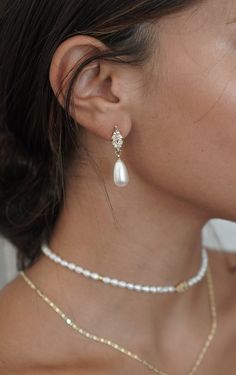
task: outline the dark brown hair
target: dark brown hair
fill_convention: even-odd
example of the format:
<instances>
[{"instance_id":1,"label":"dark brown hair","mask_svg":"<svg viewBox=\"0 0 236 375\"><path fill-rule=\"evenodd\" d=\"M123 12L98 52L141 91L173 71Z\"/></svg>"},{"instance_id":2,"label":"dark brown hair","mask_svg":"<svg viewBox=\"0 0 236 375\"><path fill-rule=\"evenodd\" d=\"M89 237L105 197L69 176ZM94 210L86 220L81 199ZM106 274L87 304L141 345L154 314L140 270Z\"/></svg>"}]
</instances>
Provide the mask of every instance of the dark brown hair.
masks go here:
<instances>
[{"instance_id":1,"label":"dark brown hair","mask_svg":"<svg viewBox=\"0 0 236 375\"><path fill-rule=\"evenodd\" d=\"M76 126L69 112L73 86L78 75L87 64L96 59L108 59L123 64L143 64L152 50L150 23L169 13L177 12L197 2L189 0L39 0L1 0L0 9L0 31L1 35L0 48L0 96L1 100L0 119L0 232L18 249L18 269L24 269L35 261L40 254L42 241L48 240L63 203L65 177L69 164L74 154L78 155L83 146L80 135L80 126ZM64 109L60 105L50 86L49 75L50 64L55 51L62 41L76 34L84 34L98 38L108 47L108 51L91 56L75 67L68 92Z\"/></svg>"}]
</instances>

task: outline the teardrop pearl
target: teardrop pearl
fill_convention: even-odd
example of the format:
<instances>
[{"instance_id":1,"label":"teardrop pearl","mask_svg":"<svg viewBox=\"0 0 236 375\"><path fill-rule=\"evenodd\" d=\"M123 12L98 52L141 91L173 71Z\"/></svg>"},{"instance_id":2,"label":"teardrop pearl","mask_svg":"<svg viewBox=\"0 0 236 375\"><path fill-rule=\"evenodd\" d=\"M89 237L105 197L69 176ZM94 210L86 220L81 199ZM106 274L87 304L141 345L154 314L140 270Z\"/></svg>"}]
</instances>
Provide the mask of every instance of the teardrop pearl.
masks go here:
<instances>
[{"instance_id":1,"label":"teardrop pearl","mask_svg":"<svg viewBox=\"0 0 236 375\"><path fill-rule=\"evenodd\" d=\"M119 157L115 164L114 169L113 175L114 179L114 183L118 186L122 187L127 185L129 181L129 177L127 169L125 164Z\"/></svg>"}]
</instances>

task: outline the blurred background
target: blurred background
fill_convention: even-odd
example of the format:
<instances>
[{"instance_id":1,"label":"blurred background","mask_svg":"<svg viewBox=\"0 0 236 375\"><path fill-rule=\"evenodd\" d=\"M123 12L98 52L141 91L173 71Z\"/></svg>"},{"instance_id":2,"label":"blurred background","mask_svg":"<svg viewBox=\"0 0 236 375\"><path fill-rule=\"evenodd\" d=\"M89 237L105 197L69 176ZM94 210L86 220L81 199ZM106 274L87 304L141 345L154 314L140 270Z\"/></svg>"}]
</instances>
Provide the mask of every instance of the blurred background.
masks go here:
<instances>
[{"instance_id":1,"label":"blurred background","mask_svg":"<svg viewBox=\"0 0 236 375\"><path fill-rule=\"evenodd\" d=\"M210 220L204 228L202 233L203 237L203 244L213 250L217 250L221 249L229 253L236 252L236 223L228 221L217 219L213 219L215 220ZM7 241L4 238L0 237L0 289L15 277L17 273L16 264L16 252L14 247ZM236 258L235 260L235 267L236 265Z\"/></svg>"}]
</instances>

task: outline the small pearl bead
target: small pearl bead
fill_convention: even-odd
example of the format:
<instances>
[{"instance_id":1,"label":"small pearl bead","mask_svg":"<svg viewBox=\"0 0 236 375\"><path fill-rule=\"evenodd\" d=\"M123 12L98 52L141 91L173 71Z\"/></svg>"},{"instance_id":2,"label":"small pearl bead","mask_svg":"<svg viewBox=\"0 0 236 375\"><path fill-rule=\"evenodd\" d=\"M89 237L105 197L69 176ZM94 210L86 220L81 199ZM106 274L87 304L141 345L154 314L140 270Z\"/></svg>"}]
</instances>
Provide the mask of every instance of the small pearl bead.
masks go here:
<instances>
[{"instance_id":1,"label":"small pearl bead","mask_svg":"<svg viewBox=\"0 0 236 375\"><path fill-rule=\"evenodd\" d=\"M118 285L123 288L127 286L127 283L124 281L120 281L119 280Z\"/></svg>"},{"instance_id":2,"label":"small pearl bead","mask_svg":"<svg viewBox=\"0 0 236 375\"><path fill-rule=\"evenodd\" d=\"M81 267L77 266L76 265L75 271L78 273L82 273L83 269Z\"/></svg>"},{"instance_id":3,"label":"small pearl bead","mask_svg":"<svg viewBox=\"0 0 236 375\"><path fill-rule=\"evenodd\" d=\"M164 293L168 293L169 292L169 288L167 287L165 287L164 292Z\"/></svg>"},{"instance_id":4,"label":"small pearl bead","mask_svg":"<svg viewBox=\"0 0 236 375\"><path fill-rule=\"evenodd\" d=\"M116 279L111 279L111 284L115 286L119 285L118 284L118 280Z\"/></svg>"},{"instance_id":5,"label":"small pearl bead","mask_svg":"<svg viewBox=\"0 0 236 375\"><path fill-rule=\"evenodd\" d=\"M91 273L91 278L95 279L93 280L98 280L99 279L99 275L96 273Z\"/></svg>"},{"instance_id":6,"label":"small pearl bead","mask_svg":"<svg viewBox=\"0 0 236 375\"><path fill-rule=\"evenodd\" d=\"M69 263L68 268L71 270L75 270L76 266L75 264L71 263Z\"/></svg>"},{"instance_id":7,"label":"small pearl bead","mask_svg":"<svg viewBox=\"0 0 236 375\"><path fill-rule=\"evenodd\" d=\"M152 293L156 293L157 291L156 287L154 286L152 286L151 285L150 290Z\"/></svg>"},{"instance_id":8,"label":"small pearl bead","mask_svg":"<svg viewBox=\"0 0 236 375\"><path fill-rule=\"evenodd\" d=\"M44 245L42 249L44 253L48 255L52 253L50 252Z\"/></svg>"},{"instance_id":9,"label":"small pearl bead","mask_svg":"<svg viewBox=\"0 0 236 375\"><path fill-rule=\"evenodd\" d=\"M58 263L60 263L60 259L57 255L55 258L55 262Z\"/></svg>"},{"instance_id":10,"label":"small pearl bead","mask_svg":"<svg viewBox=\"0 0 236 375\"><path fill-rule=\"evenodd\" d=\"M134 285L132 283L128 283L127 286L128 289L133 290L134 289Z\"/></svg>"},{"instance_id":11,"label":"small pearl bead","mask_svg":"<svg viewBox=\"0 0 236 375\"><path fill-rule=\"evenodd\" d=\"M109 284L111 280L109 277L104 277L103 280L104 283Z\"/></svg>"},{"instance_id":12,"label":"small pearl bead","mask_svg":"<svg viewBox=\"0 0 236 375\"><path fill-rule=\"evenodd\" d=\"M90 271L85 269L86 270L82 270L84 271L82 272L84 276L90 276L91 275Z\"/></svg>"},{"instance_id":13,"label":"small pearl bead","mask_svg":"<svg viewBox=\"0 0 236 375\"><path fill-rule=\"evenodd\" d=\"M150 287L148 286L143 286L142 289L142 291L146 292L150 292Z\"/></svg>"}]
</instances>

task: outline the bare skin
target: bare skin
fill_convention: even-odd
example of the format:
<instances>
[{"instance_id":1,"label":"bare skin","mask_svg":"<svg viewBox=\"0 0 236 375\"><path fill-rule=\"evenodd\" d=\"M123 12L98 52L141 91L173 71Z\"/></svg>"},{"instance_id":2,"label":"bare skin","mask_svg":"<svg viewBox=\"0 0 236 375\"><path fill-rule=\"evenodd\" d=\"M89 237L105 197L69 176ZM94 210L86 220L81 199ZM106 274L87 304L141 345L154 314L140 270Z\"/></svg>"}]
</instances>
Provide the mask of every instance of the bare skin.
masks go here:
<instances>
[{"instance_id":1,"label":"bare skin","mask_svg":"<svg viewBox=\"0 0 236 375\"><path fill-rule=\"evenodd\" d=\"M101 181L84 154L84 163L75 160L67 174L66 200L49 243L50 247L64 257L100 273L143 284L158 284L175 283L194 274L199 268L202 226L213 217L236 220L235 188L236 184L235 131L236 76L235 72L236 50L233 44L236 24L228 24L236 10L236 4L232 1L210 0L196 8L163 19L153 29L158 35L153 56L145 66L136 68L101 62L91 65L78 79L75 89L73 117L83 126L85 144L98 166L114 211L113 216ZM186 373L192 365L209 331L210 323L206 282L200 284L182 295L149 296L112 288L80 277L42 258L26 272L34 282L83 327L101 336L109 337L172 375ZM42 301L18 278L1 293L0 302L1 360L2 372L6 374L79 374L149 374L149 370L113 350L84 339L68 329ZM235 373L235 360L236 330L235 319L236 305L235 298L236 276L228 274L221 255L211 252L210 257L216 290L219 324L216 338L201 366L201 374L214 375L225 373L231 375ZM59 87L63 78L77 60L85 54L87 45L91 48L104 48L102 43L93 38L80 35L69 38L60 45L53 58L49 79L55 93ZM116 123L126 139L122 156L129 170L130 184L121 190L113 185L112 170L116 157L109 142ZM59 99L63 106L63 92Z\"/></svg>"},{"instance_id":2,"label":"bare skin","mask_svg":"<svg viewBox=\"0 0 236 375\"><path fill-rule=\"evenodd\" d=\"M123 309L119 299L125 299L125 295L130 293L123 291L113 291L117 298L117 304L108 301L95 303L92 309L87 304L101 291L88 280L78 280L76 275L68 275L66 270L53 269L48 260L44 259L31 268L27 273L37 285L71 317L83 328L91 332L111 339L143 357L164 371L174 374L186 373L192 365L210 329L210 321L207 295L206 280L183 295L178 295L180 311L175 311L175 317L172 312L176 305L174 298L160 297L163 302L170 303L170 318L167 325L157 331L150 332L148 328L149 321L144 325L137 311L145 306L147 310L156 298L148 295L138 297L130 295L130 303ZM58 316L30 289L26 285L19 275L14 281L10 283L0 294L0 325L1 335L0 348L0 372L7 375L16 374L69 374L147 374L152 373L133 360L105 346L93 342L70 330ZM209 254L215 290L218 316L218 324L217 333L211 346L199 369L201 374L214 375L225 373L233 375L235 371L235 357L236 331L235 325L236 303L234 296L236 285L236 273L230 274L226 267L225 259L222 253L210 250ZM77 286L80 291L75 295L64 285L72 284ZM236 265L236 254L232 254L231 259L231 265ZM183 308L190 300L192 304L192 310ZM163 317L156 314L156 324L160 324ZM132 315L133 325L125 326ZM90 299L85 292L86 288L90 288ZM193 296L200 299L194 305ZM136 335L132 332L135 325L137 330Z\"/></svg>"}]
</instances>

